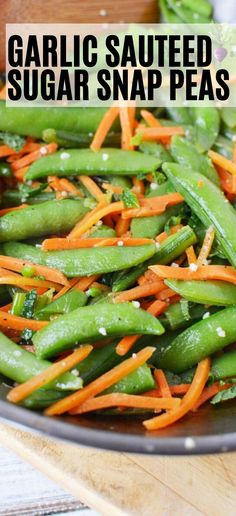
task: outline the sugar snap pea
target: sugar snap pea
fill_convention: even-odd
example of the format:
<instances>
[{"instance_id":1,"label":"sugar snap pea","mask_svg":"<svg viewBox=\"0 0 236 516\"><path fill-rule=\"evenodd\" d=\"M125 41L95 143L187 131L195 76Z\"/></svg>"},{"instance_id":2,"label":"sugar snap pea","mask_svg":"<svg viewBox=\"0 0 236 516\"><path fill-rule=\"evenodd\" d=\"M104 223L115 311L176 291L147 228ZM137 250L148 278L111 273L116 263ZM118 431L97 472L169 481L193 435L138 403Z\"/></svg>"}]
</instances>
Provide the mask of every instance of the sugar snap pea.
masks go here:
<instances>
[{"instance_id":1,"label":"sugar snap pea","mask_svg":"<svg viewBox=\"0 0 236 516\"><path fill-rule=\"evenodd\" d=\"M186 203L190 206L192 210L207 228L211 225L214 226L218 243L232 265L236 267L236 235L235 231L236 223L236 211L226 198L221 190L204 176L196 172L190 176L189 171L176 164L167 163L162 166L164 171L179 193L183 195Z\"/></svg>"},{"instance_id":2,"label":"sugar snap pea","mask_svg":"<svg viewBox=\"0 0 236 516\"><path fill-rule=\"evenodd\" d=\"M184 371L198 363L201 360L222 349L236 340L236 306L230 306L200 321L188 328L174 339L169 346L167 346L159 356L159 367L178 373Z\"/></svg>"},{"instance_id":3,"label":"sugar snap pea","mask_svg":"<svg viewBox=\"0 0 236 516\"><path fill-rule=\"evenodd\" d=\"M131 303L111 304L104 303L87 306L79 308L68 314L59 317L33 336L33 342L35 346L37 357L44 358L53 356L78 344L88 342L106 337L116 337L131 334L146 334L159 335L163 333L164 329L157 319L147 312L141 309L135 308Z\"/></svg>"},{"instance_id":4,"label":"sugar snap pea","mask_svg":"<svg viewBox=\"0 0 236 516\"><path fill-rule=\"evenodd\" d=\"M144 156L140 151L128 151L117 149L104 148L96 153L89 149L70 149L59 151L54 154L48 155L33 163L26 174L26 180L33 180L53 174L59 177L77 175L85 173L90 176L99 175L126 175L130 176L145 172L154 172L161 164L160 160L152 156Z\"/></svg>"},{"instance_id":5,"label":"sugar snap pea","mask_svg":"<svg viewBox=\"0 0 236 516\"><path fill-rule=\"evenodd\" d=\"M217 108L211 107L195 107L191 109L193 118L195 123L196 133L196 144L200 152L204 152L213 146L217 137L219 133L220 125L220 119L219 112Z\"/></svg>"},{"instance_id":6,"label":"sugar snap pea","mask_svg":"<svg viewBox=\"0 0 236 516\"><path fill-rule=\"evenodd\" d=\"M213 359L212 364L210 375L211 378L215 381L236 376L236 351L234 350L232 351L228 351L226 352L222 355Z\"/></svg>"},{"instance_id":7,"label":"sugar snap pea","mask_svg":"<svg viewBox=\"0 0 236 516\"><path fill-rule=\"evenodd\" d=\"M182 2L179 2L175 0L168 0L168 3L171 8L182 21L182 23L193 24L200 23L204 23L206 24L210 22L208 15L204 14L203 13L198 11L197 8L195 10L195 3L194 6L194 10L190 9L189 10L189 6L186 7Z\"/></svg>"},{"instance_id":8,"label":"sugar snap pea","mask_svg":"<svg viewBox=\"0 0 236 516\"><path fill-rule=\"evenodd\" d=\"M207 1L209 0L198 0L198 2L193 2L193 0L181 0L182 5L196 13L198 13L203 16L207 18L208 16L209 18L212 13L212 6L210 2ZM195 24L197 22L197 18L196 20Z\"/></svg>"},{"instance_id":9,"label":"sugar snap pea","mask_svg":"<svg viewBox=\"0 0 236 516\"><path fill-rule=\"evenodd\" d=\"M209 157L199 153L195 145L188 141L186 138L176 136L172 138L171 145L171 153L174 159L184 168L188 168L193 171L196 169L214 183L219 186L220 184L219 177Z\"/></svg>"},{"instance_id":10,"label":"sugar snap pea","mask_svg":"<svg viewBox=\"0 0 236 516\"><path fill-rule=\"evenodd\" d=\"M210 304L218 306L224 306L234 304L236 304L236 285L231 284L223 281L192 281L170 280L164 280L167 286L172 289L186 299L193 302L205 304Z\"/></svg>"},{"instance_id":11,"label":"sugar snap pea","mask_svg":"<svg viewBox=\"0 0 236 516\"><path fill-rule=\"evenodd\" d=\"M67 277L86 276L93 274L103 274L121 270L130 267L138 265L153 256L155 252L155 244L150 244L135 246L135 253L132 247L120 247L118 246L68 250L62 251L42 251L36 247L21 243L15 242L10 242L3 245L5 254L31 261L35 263L57 269L64 273Z\"/></svg>"},{"instance_id":12,"label":"sugar snap pea","mask_svg":"<svg viewBox=\"0 0 236 516\"><path fill-rule=\"evenodd\" d=\"M173 235L170 235L160 246L156 251L152 258L146 262L135 268L130 271L124 271L120 273L114 278L112 286L112 291L117 292L126 289L133 285L139 276L145 272L149 265L160 264L164 264L171 263L175 258L179 256L184 252L187 247L196 243L196 236L193 230L189 226L185 226L179 231Z\"/></svg>"},{"instance_id":13,"label":"sugar snap pea","mask_svg":"<svg viewBox=\"0 0 236 516\"><path fill-rule=\"evenodd\" d=\"M166 110L170 118L180 125L190 125L192 124L192 120L189 109L187 108L180 107L176 107L170 106L172 107L167 107Z\"/></svg>"},{"instance_id":14,"label":"sugar snap pea","mask_svg":"<svg viewBox=\"0 0 236 516\"><path fill-rule=\"evenodd\" d=\"M34 353L27 351L12 341L2 333L0 331L0 373L18 383L23 383L30 379L30 378L39 374L48 368L51 364L49 361L43 360L37 358ZM68 390L76 390L82 387L82 383L81 378L70 373L66 373L58 379L52 382L47 386L51 389Z\"/></svg>"},{"instance_id":15,"label":"sugar snap pea","mask_svg":"<svg viewBox=\"0 0 236 516\"><path fill-rule=\"evenodd\" d=\"M65 232L73 228L76 223L89 211L89 208L84 200L70 200L64 199L66 200L44 202L35 206L30 206L21 210L11 212L0 218L0 242L4 242L18 239L22 240L34 237L42 236L46 234Z\"/></svg>"},{"instance_id":16,"label":"sugar snap pea","mask_svg":"<svg viewBox=\"0 0 236 516\"><path fill-rule=\"evenodd\" d=\"M52 315L68 313L74 310L79 307L86 305L87 301L87 297L85 293L78 289L71 289L71 290L53 301L40 310L36 311L34 315L36 319L43 320L49 320Z\"/></svg>"},{"instance_id":17,"label":"sugar snap pea","mask_svg":"<svg viewBox=\"0 0 236 516\"><path fill-rule=\"evenodd\" d=\"M160 318L161 322L166 329L174 330L180 328L185 328L191 326L195 322L196 322L202 318L206 312L205 305L198 304L188 303L187 310L186 314L184 310L182 301L174 304L171 304ZM208 313L214 313L218 309L215 307L208 307Z\"/></svg>"},{"instance_id":18,"label":"sugar snap pea","mask_svg":"<svg viewBox=\"0 0 236 516\"><path fill-rule=\"evenodd\" d=\"M159 4L163 20L166 23L174 24L178 23L182 23L182 20L169 8L167 0L159 0Z\"/></svg>"},{"instance_id":19,"label":"sugar snap pea","mask_svg":"<svg viewBox=\"0 0 236 516\"><path fill-rule=\"evenodd\" d=\"M15 189L8 189L10 190L5 190L2 195L2 203L4 207L14 207L19 205L23 203L24 197L20 191ZM27 204L29 205L36 204L40 204L47 201L51 201L56 199L56 192L47 192L43 191L43 192L36 194L38 195L28 197L27 200Z\"/></svg>"},{"instance_id":20,"label":"sugar snap pea","mask_svg":"<svg viewBox=\"0 0 236 516\"><path fill-rule=\"evenodd\" d=\"M163 162L168 161L168 162L172 161L171 155L167 149L161 143L144 141L139 145L139 150L145 154L151 155L154 156Z\"/></svg>"},{"instance_id":21,"label":"sugar snap pea","mask_svg":"<svg viewBox=\"0 0 236 516\"><path fill-rule=\"evenodd\" d=\"M221 115L222 119L227 126L231 128L235 128L236 126L236 108L234 107L235 108L229 107L231 108L222 108L221 113Z\"/></svg>"},{"instance_id":22,"label":"sugar snap pea","mask_svg":"<svg viewBox=\"0 0 236 516\"><path fill-rule=\"evenodd\" d=\"M119 392L129 394L139 394L143 392L148 391L155 388L155 382L151 373L151 369L145 363L136 370L128 375L108 389L102 393L105 394L115 392Z\"/></svg>"}]
</instances>

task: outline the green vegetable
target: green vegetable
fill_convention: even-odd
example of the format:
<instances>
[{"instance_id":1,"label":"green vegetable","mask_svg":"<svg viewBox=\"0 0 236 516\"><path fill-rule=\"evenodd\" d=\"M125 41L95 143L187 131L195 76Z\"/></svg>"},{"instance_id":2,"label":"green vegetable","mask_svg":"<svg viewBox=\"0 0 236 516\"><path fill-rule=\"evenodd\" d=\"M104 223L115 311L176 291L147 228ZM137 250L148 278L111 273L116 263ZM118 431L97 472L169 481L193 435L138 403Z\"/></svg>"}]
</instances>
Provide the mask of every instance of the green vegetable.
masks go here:
<instances>
[{"instance_id":1,"label":"green vegetable","mask_svg":"<svg viewBox=\"0 0 236 516\"><path fill-rule=\"evenodd\" d=\"M231 284L223 281L192 281L170 280L165 280L166 285L180 295L186 299L193 302L205 304L210 304L220 306L224 306L234 304L236 304L236 285Z\"/></svg>"},{"instance_id":2,"label":"green vegetable","mask_svg":"<svg viewBox=\"0 0 236 516\"><path fill-rule=\"evenodd\" d=\"M121 195L120 197L124 204L126 208L135 208L140 206L139 203L138 199L136 195L133 191L129 189L125 189Z\"/></svg>"},{"instance_id":3,"label":"green vegetable","mask_svg":"<svg viewBox=\"0 0 236 516\"><path fill-rule=\"evenodd\" d=\"M202 154L197 150L196 146L183 137L176 136L171 139L171 153L175 160L184 168L189 168L192 172L196 169L214 183L219 186L220 184L219 177L210 159L206 156Z\"/></svg>"},{"instance_id":4,"label":"green vegetable","mask_svg":"<svg viewBox=\"0 0 236 516\"><path fill-rule=\"evenodd\" d=\"M139 394L150 390L155 388L155 382L151 373L151 371L147 364L144 364L136 370L128 375L108 389L101 394L105 394L115 392L131 394Z\"/></svg>"},{"instance_id":5,"label":"green vegetable","mask_svg":"<svg viewBox=\"0 0 236 516\"><path fill-rule=\"evenodd\" d=\"M156 157L157 158L162 162L168 161L169 163L171 160L171 156L167 149L160 143L143 141L145 142L140 143L139 148L139 150L145 154L151 155Z\"/></svg>"},{"instance_id":6,"label":"green vegetable","mask_svg":"<svg viewBox=\"0 0 236 516\"><path fill-rule=\"evenodd\" d=\"M36 319L43 320L49 320L52 315L59 315L68 313L80 307L84 306L87 302L87 298L86 294L78 289L72 289L57 299L46 305L45 307L38 311L36 311L34 315Z\"/></svg>"},{"instance_id":7,"label":"green vegetable","mask_svg":"<svg viewBox=\"0 0 236 516\"><path fill-rule=\"evenodd\" d=\"M236 385L233 385L233 386L229 388L219 392L212 398L211 403L213 405L236 398Z\"/></svg>"},{"instance_id":8,"label":"green vegetable","mask_svg":"<svg viewBox=\"0 0 236 516\"><path fill-rule=\"evenodd\" d=\"M135 247L135 254L132 247L121 247L117 246L109 247L103 247L56 251L48 251L46 252L29 245L16 242L11 242L4 244L4 254L11 256L21 258L62 271L67 277L86 276L93 274L100 274L117 271L130 267L138 265L153 256L155 252L155 244L140 245Z\"/></svg>"},{"instance_id":9,"label":"green vegetable","mask_svg":"<svg viewBox=\"0 0 236 516\"><path fill-rule=\"evenodd\" d=\"M187 300L181 300L179 303L171 304L160 318L160 320L164 327L169 329L174 330L178 328L183 328L188 327L202 318L206 312L213 313L218 309L213 307L205 308L205 306L198 304L194 304L188 303L187 310L185 310L186 306L182 303Z\"/></svg>"},{"instance_id":10,"label":"green vegetable","mask_svg":"<svg viewBox=\"0 0 236 516\"><path fill-rule=\"evenodd\" d=\"M105 176L109 174L118 175L127 175L131 176L136 175L141 172L151 172L156 170L160 165L160 160L152 156L144 156L142 152L104 148L96 153L89 149L69 149L65 151L59 151L53 154L46 156L35 162L30 166L26 176L26 180L33 180L50 175L55 175L58 177L86 174L90 176L99 175Z\"/></svg>"},{"instance_id":11,"label":"green vegetable","mask_svg":"<svg viewBox=\"0 0 236 516\"><path fill-rule=\"evenodd\" d=\"M162 326L156 318L144 310L135 308L131 303L113 304L98 304L82 307L66 315L61 316L38 332L33 337L33 342L35 346L37 356L43 358L52 356L81 343L90 342L107 337L121 337L125 335L145 334L159 335L165 331Z\"/></svg>"},{"instance_id":12,"label":"green vegetable","mask_svg":"<svg viewBox=\"0 0 236 516\"><path fill-rule=\"evenodd\" d=\"M12 177L12 172L10 166L5 162L0 162L0 177L8 177L6 178Z\"/></svg>"},{"instance_id":13,"label":"green vegetable","mask_svg":"<svg viewBox=\"0 0 236 516\"><path fill-rule=\"evenodd\" d=\"M227 351L222 355L218 357L215 357L212 362L211 373L210 375L212 380L215 381L230 378L236 376L236 351Z\"/></svg>"},{"instance_id":14,"label":"green vegetable","mask_svg":"<svg viewBox=\"0 0 236 516\"><path fill-rule=\"evenodd\" d=\"M35 304L37 299L37 292L36 290L32 290L28 292L27 292L25 296L25 300L20 315L25 318L30 319L33 317L34 309Z\"/></svg>"},{"instance_id":15,"label":"green vegetable","mask_svg":"<svg viewBox=\"0 0 236 516\"><path fill-rule=\"evenodd\" d=\"M200 321L188 328L174 339L169 346L167 346L159 356L159 367L178 373L182 372L196 364L201 360L222 349L236 340L236 306L231 306L214 314L207 318Z\"/></svg>"},{"instance_id":16,"label":"green vegetable","mask_svg":"<svg viewBox=\"0 0 236 516\"><path fill-rule=\"evenodd\" d=\"M57 233L70 231L79 220L89 211L89 207L86 206L86 201L82 200L66 200L50 201L34 206L30 206L21 210L11 212L0 218L0 242L4 242L18 239L21 240L27 239L31 237L37 237L52 233Z\"/></svg>"},{"instance_id":17,"label":"green vegetable","mask_svg":"<svg viewBox=\"0 0 236 516\"><path fill-rule=\"evenodd\" d=\"M231 108L222 108L221 112L221 116L223 121L227 126L231 128L235 128L236 126L236 108L234 107L235 108L229 107Z\"/></svg>"},{"instance_id":18,"label":"green vegetable","mask_svg":"<svg viewBox=\"0 0 236 516\"><path fill-rule=\"evenodd\" d=\"M0 132L0 141L7 145L17 152L19 152L25 144L25 138L24 138L18 134L14 134L6 132Z\"/></svg>"},{"instance_id":19,"label":"green vegetable","mask_svg":"<svg viewBox=\"0 0 236 516\"><path fill-rule=\"evenodd\" d=\"M211 107L196 107L191 109L194 120L196 129L196 144L200 152L203 152L211 148L214 144L217 137L218 137L220 125L220 119L219 112L217 108Z\"/></svg>"},{"instance_id":20,"label":"green vegetable","mask_svg":"<svg viewBox=\"0 0 236 516\"><path fill-rule=\"evenodd\" d=\"M219 188L202 175L196 172L190 177L189 172L176 164L168 163L163 165L164 171L179 193L182 194L186 202L207 229L211 225L215 227L217 241L230 262L236 267L236 235L235 231L236 223L236 211L226 198Z\"/></svg>"}]
</instances>

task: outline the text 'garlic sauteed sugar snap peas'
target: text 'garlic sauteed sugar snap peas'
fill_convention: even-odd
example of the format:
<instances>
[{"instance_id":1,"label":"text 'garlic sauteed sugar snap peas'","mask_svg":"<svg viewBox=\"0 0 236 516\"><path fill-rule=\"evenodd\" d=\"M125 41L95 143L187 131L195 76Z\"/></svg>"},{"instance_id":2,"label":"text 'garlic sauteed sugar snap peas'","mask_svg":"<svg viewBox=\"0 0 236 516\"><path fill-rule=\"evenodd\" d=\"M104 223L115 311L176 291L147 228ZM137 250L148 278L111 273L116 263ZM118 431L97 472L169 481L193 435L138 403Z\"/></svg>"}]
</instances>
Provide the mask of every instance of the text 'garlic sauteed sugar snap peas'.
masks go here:
<instances>
[{"instance_id":1,"label":"text 'garlic sauteed sugar snap peas'","mask_svg":"<svg viewBox=\"0 0 236 516\"><path fill-rule=\"evenodd\" d=\"M46 415L95 413L142 418L147 432L164 428L191 412L193 419L196 409L209 400L214 404L236 398L236 243L235 231L236 223L236 109L201 107L175 107L141 110L124 106L105 108L7 108L2 89L0 104L0 177L2 188L0 214L0 372L8 389L7 400L34 410L45 410ZM191 1L159 0L163 21L170 23L209 23L212 19L212 7L207 0Z\"/></svg>"}]
</instances>

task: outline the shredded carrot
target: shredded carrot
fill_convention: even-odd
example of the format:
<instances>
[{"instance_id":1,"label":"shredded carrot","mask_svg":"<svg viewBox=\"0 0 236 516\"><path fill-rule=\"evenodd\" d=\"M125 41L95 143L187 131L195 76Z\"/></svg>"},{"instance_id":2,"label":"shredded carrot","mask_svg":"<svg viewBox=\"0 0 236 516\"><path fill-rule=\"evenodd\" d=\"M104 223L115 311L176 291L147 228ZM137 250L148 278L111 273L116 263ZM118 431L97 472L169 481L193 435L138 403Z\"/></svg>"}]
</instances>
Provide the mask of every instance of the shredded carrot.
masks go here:
<instances>
[{"instance_id":1,"label":"shredded carrot","mask_svg":"<svg viewBox=\"0 0 236 516\"><path fill-rule=\"evenodd\" d=\"M46 155L54 153L57 149L57 144L53 142L46 145L41 146L39 150L34 151L17 160L13 163L12 164L12 171L16 171L22 168L31 164L40 158L41 158Z\"/></svg>"},{"instance_id":2,"label":"shredded carrot","mask_svg":"<svg viewBox=\"0 0 236 516\"><path fill-rule=\"evenodd\" d=\"M144 285L135 287L131 289L121 292L113 298L115 303L120 303L134 300L145 297L154 295L166 288L165 284L161 281L155 281L155 283L145 283Z\"/></svg>"},{"instance_id":3,"label":"shredded carrot","mask_svg":"<svg viewBox=\"0 0 236 516\"><path fill-rule=\"evenodd\" d=\"M46 409L45 414L50 416L67 412L81 405L88 399L93 397L113 385L145 363L152 355L156 348L152 347L146 347L130 358L129 358L102 375L98 378L79 391L57 402Z\"/></svg>"},{"instance_id":4,"label":"shredded carrot","mask_svg":"<svg viewBox=\"0 0 236 516\"><path fill-rule=\"evenodd\" d=\"M3 145L5 144L1 145L0 146L0 158L4 158L12 155L16 153L16 151L12 149L12 148L7 145Z\"/></svg>"},{"instance_id":5,"label":"shredded carrot","mask_svg":"<svg viewBox=\"0 0 236 516\"><path fill-rule=\"evenodd\" d=\"M82 219L74 228L68 236L69 239L73 238L77 238L79 237L87 231L94 225L101 220L104 216L109 214L112 213L118 213L122 211L124 207L124 206L123 202L119 201L118 201L102 207L99 209L95 209L94 211L90 212L90 216Z\"/></svg>"},{"instance_id":6,"label":"shredded carrot","mask_svg":"<svg viewBox=\"0 0 236 516\"><path fill-rule=\"evenodd\" d=\"M105 200L104 195L102 191L98 186L94 180L90 177L85 175L78 176L80 181L94 198L98 200L98 201Z\"/></svg>"},{"instance_id":7,"label":"shredded carrot","mask_svg":"<svg viewBox=\"0 0 236 516\"><path fill-rule=\"evenodd\" d=\"M22 205L15 207L7 208L0 210L0 216L3 216L14 211L20 210L25 208L29 206L26 204L22 204Z\"/></svg>"},{"instance_id":8,"label":"shredded carrot","mask_svg":"<svg viewBox=\"0 0 236 516\"><path fill-rule=\"evenodd\" d=\"M8 303L10 304L5 305L0 308L0 310L6 312L10 311L12 307L12 303Z\"/></svg>"},{"instance_id":9,"label":"shredded carrot","mask_svg":"<svg viewBox=\"0 0 236 516\"><path fill-rule=\"evenodd\" d=\"M124 393L111 393L87 400L80 406L72 411L72 415L88 412L100 410L111 407L124 407L139 408L157 410L173 409L179 407L181 400L177 398L166 397L158 398L143 396L126 394Z\"/></svg>"},{"instance_id":10,"label":"shredded carrot","mask_svg":"<svg viewBox=\"0 0 236 516\"><path fill-rule=\"evenodd\" d=\"M133 191L139 194L141 194L143 195L145 191L145 188L144 181L137 178L138 177L133 176L132 179L133 187Z\"/></svg>"},{"instance_id":11,"label":"shredded carrot","mask_svg":"<svg viewBox=\"0 0 236 516\"><path fill-rule=\"evenodd\" d=\"M131 129L132 135L135 128L136 122L135 118L136 114L136 107L135 102L134 104L128 107L129 121Z\"/></svg>"},{"instance_id":12,"label":"shredded carrot","mask_svg":"<svg viewBox=\"0 0 236 516\"><path fill-rule=\"evenodd\" d=\"M77 277L70 280L69 279L68 285L64 287L54 296L53 300L57 299L66 293L72 288L75 287L76 289L76 284L78 283L78 279Z\"/></svg>"},{"instance_id":13,"label":"shredded carrot","mask_svg":"<svg viewBox=\"0 0 236 516\"><path fill-rule=\"evenodd\" d=\"M192 263L196 263L197 260L194 248L195 247L191 246L187 248L186 251L185 250L187 257L189 266Z\"/></svg>"},{"instance_id":14,"label":"shredded carrot","mask_svg":"<svg viewBox=\"0 0 236 516\"><path fill-rule=\"evenodd\" d=\"M35 143L29 140L31 139L27 138L26 142L22 149L18 152L16 152L13 154L7 159L8 163L12 163L16 160L20 159L23 155L27 154L39 149L41 145L39 143Z\"/></svg>"},{"instance_id":15,"label":"shredded carrot","mask_svg":"<svg viewBox=\"0 0 236 516\"><path fill-rule=\"evenodd\" d=\"M168 206L173 206L183 202L183 197L178 193L171 193L158 197L150 198L143 198L141 201L141 207L137 208L124 209L122 213L122 218L126 219L128 218L145 217L159 214L164 212Z\"/></svg>"},{"instance_id":16,"label":"shredded carrot","mask_svg":"<svg viewBox=\"0 0 236 516\"><path fill-rule=\"evenodd\" d=\"M200 406L217 394L217 393L230 387L233 384L226 384L222 386L221 386L219 382L217 382L209 386L206 386L202 392L201 396L200 397L197 402L192 409L192 411L197 411Z\"/></svg>"},{"instance_id":17,"label":"shredded carrot","mask_svg":"<svg viewBox=\"0 0 236 516\"><path fill-rule=\"evenodd\" d=\"M118 195L122 193L123 192L123 188L121 186L113 185L109 183L104 182L103 184L102 182L102 188L105 190L112 192L114 194L118 194Z\"/></svg>"},{"instance_id":18,"label":"shredded carrot","mask_svg":"<svg viewBox=\"0 0 236 516\"><path fill-rule=\"evenodd\" d=\"M165 127L161 126L163 127L147 127L149 128L138 127L136 130L136 134L141 134L143 142L144 141L151 141L162 140L164 136L165 137L170 137L174 135L183 135L185 134L184 130L180 127L175 126Z\"/></svg>"},{"instance_id":19,"label":"shredded carrot","mask_svg":"<svg viewBox=\"0 0 236 516\"><path fill-rule=\"evenodd\" d=\"M117 223L115 228L116 234L119 237L125 234L126 234L129 229L130 225L130 219L122 219L122 217L120 216Z\"/></svg>"},{"instance_id":20,"label":"shredded carrot","mask_svg":"<svg viewBox=\"0 0 236 516\"><path fill-rule=\"evenodd\" d=\"M21 168L18 170L13 172L14 178L18 180L17 181L21 182L25 181L24 180L25 175L28 170L29 167L27 166L22 168Z\"/></svg>"},{"instance_id":21,"label":"shredded carrot","mask_svg":"<svg viewBox=\"0 0 236 516\"><path fill-rule=\"evenodd\" d=\"M176 292L169 288L165 288L157 294L157 297L159 300L169 302L171 298L175 297L176 296Z\"/></svg>"},{"instance_id":22,"label":"shredded carrot","mask_svg":"<svg viewBox=\"0 0 236 516\"><path fill-rule=\"evenodd\" d=\"M94 274L93 275L79 279L75 285L77 288L83 291L86 291L92 284L95 281L100 277L100 275Z\"/></svg>"},{"instance_id":23,"label":"shredded carrot","mask_svg":"<svg viewBox=\"0 0 236 516\"><path fill-rule=\"evenodd\" d=\"M155 116L150 112L146 110L141 110L141 115L142 117L148 125L150 127L161 127L161 124ZM168 137L163 137L165 138L160 138L160 141L162 141L162 143L166 144L170 142L170 138Z\"/></svg>"},{"instance_id":24,"label":"shredded carrot","mask_svg":"<svg viewBox=\"0 0 236 516\"><path fill-rule=\"evenodd\" d=\"M156 283L156 276L151 270L147 269L144 274L139 277L137 281L139 285L143 285L145 283L150 283L155 281Z\"/></svg>"},{"instance_id":25,"label":"shredded carrot","mask_svg":"<svg viewBox=\"0 0 236 516\"><path fill-rule=\"evenodd\" d=\"M19 277L15 277L11 275L9 271L5 271L10 275L5 275L2 277L0 277L0 284L18 286L24 289L28 286L35 287L40 287L53 288L58 291L61 289L61 285L58 284L50 281L42 280L34 278L28 278L20 276Z\"/></svg>"},{"instance_id":26,"label":"shredded carrot","mask_svg":"<svg viewBox=\"0 0 236 516\"><path fill-rule=\"evenodd\" d=\"M206 261L211 251L212 245L214 241L215 237L215 231L213 226L210 226L207 230L205 236L199 255L197 261L197 265L200 266L207 263L206 262Z\"/></svg>"},{"instance_id":27,"label":"shredded carrot","mask_svg":"<svg viewBox=\"0 0 236 516\"><path fill-rule=\"evenodd\" d=\"M195 405L199 399L207 381L210 369L210 365L211 363L209 357L199 362L193 380L190 387L187 392L183 398L179 407L157 417L144 421L144 426L149 430L156 430L167 427L186 415Z\"/></svg>"},{"instance_id":28,"label":"shredded carrot","mask_svg":"<svg viewBox=\"0 0 236 516\"><path fill-rule=\"evenodd\" d=\"M18 403L30 395L35 391L43 387L60 376L66 372L70 370L83 360L89 355L93 348L90 344L80 348L61 360L53 364L45 370L39 374L33 377L26 382L14 388L8 393L7 398L10 401L14 403Z\"/></svg>"},{"instance_id":29,"label":"shredded carrot","mask_svg":"<svg viewBox=\"0 0 236 516\"><path fill-rule=\"evenodd\" d=\"M176 395L180 395L185 394L188 390L191 384L179 384L177 385L169 385L169 389L172 396ZM160 397L161 395L161 391L158 387L157 389L153 389L150 391L145 392L144 395L150 396L155 397L153 396Z\"/></svg>"},{"instance_id":30,"label":"shredded carrot","mask_svg":"<svg viewBox=\"0 0 236 516\"><path fill-rule=\"evenodd\" d=\"M192 271L190 268L186 268L157 265L148 267L160 278L164 278L185 280L219 280L226 281L230 283L236 284L236 272L234 268L230 266L218 265L207 265L198 267L196 271Z\"/></svg>"},{"instance_id":31,"label":"shredded carrot","mask_svg":"<svg viewBox=\"0 0 236 516\"><path fill-rule=\"evenodd\" d=\"M63 179L59 179L59 181L61 188L62 192L67 192L79 197L83 198L84 196L83 194L77 186L72 183L72 182L65 178L61 178Z\"/></svg>"},{"instance_id":32,"label":"shredded carrot","mask_svg":"<svg viewBox=\"0 0 236 516\"><path fill-rule=\"evenodd\" d=\"M165 398L171 398L172 396L169 385L168 384L164 371L161 369L155 369L154 372L154 376L157 383L159 387L161 392L161 396Z\"/></svg>"},{"instance_id":33,"label":"shredded carrot","mask_svg":"<svg viewBox=\"0 0 236 516\"><path fill-rule=\"evenodd\" d=\"M119 114L119 108L114 106L111 106L107 111L100 122L92 141L90 147L93 151L98 151L101 147L109 131Z\"/></svg>"},{"instance_id":34,"label":"shredded carrot","mask_svg":"<svg viewBox=\"0 0 236 516\"><path fill-rule=\"evenodd\" d=\"M50 268L46 266L39 265L29 261L9 256L0 255L0 267L11 270L17 272L22 272L22 269L26 266L33 267L35 275L40 275L44 276L46 280L52 281L64 285L68 285L69 283L67 279L63 273L56 269Z\"/></svg>"},{"instance_id":35,"label":"shredded carrot","mask_svg":"<svg viewBox=\"0 0 236 516\"><path fill-rule=\"evenodd\" d=\"M126 354L132 347L135 342L139 339L140 335L128 335L130 336L123 337L116 347L116 352L117 354L122 356ZM157 300L152 303L151 304L147 310L150 313L155 316L157 316L164 312L168 305L161 301Z\"/></svg>"},{"instance_id":36,"label":"shredded carrot","mask_svg":"<svg viewBox=\"0 0 236 516\"><path fill-rule=\"evenodd\" d=\"M155 239L156 243L160 244L164 242L168 237L168 235L166 231L164 231L158 235Z\"/></svg>"},{"instance_id":37,"label":"shredded carrot","mask_svg":"<svg viewBox=\"0 0 236 516\"><path fill-rule=\"evenodd\" d=\"M153 240L144 238L137 238L123 237L122 239L117 237L112 237L110 238L74 238L70 240L66 238L52 238L44 240L42 244L42 250L46 251L50 250L71 249L83 248L115 246L120 243L125 246L136 246L153 243ZM0 257L0 267L1 265L1 255Z\"/></svg>"},{"instance_id":38,"label":"shredded carrot","mask_svg":"<svg viewBox=\"0 0 236 516\"><path fill-rule=\"evenodd\" d=\"M134 146L132 145L131 140L133 135L132 133L132 129L130 123L130 118L128 109L130 109L126 106L122 106L121 108L120 106L119 112L121 127L122 134L121 138L122 142L122 149L133 150Z\"/></svg>"},{"instance_id":39,"label":"shredded carrot","mask_svg":"<svg viewBox=\"0 0 236 516\"><path fill-rule=\"evenodd\" d=\"M0 93L0 99L2 100L6 100L7 92L7 86L6 84L1 88Z\"/></svg>"},{"instance_id":40,"label":"shredded carrot","mask_svg":"<svg viewBox=\"0 0 236 516\"><path fill-rule=\"evenodd\" d=\"M38 331L42 329L44 326L48 324L48 321L40 321L31 319L27 319L22 317L16 316L12 314L0 310L0 326L4 327L8 327L13 329L22 331L26 328L30 329L34 331Z\"/></svg>"},{"instance_id":41,"label":"shredded carrot","mask_svg":"<svg viewBox=\"0 0 236 516\"><path fill-rule=\"evenodd\" d=\"M214 164L219 166L221 167L231 174L236 174L236 163L230 160L218 153L212 150L208 150L208 155L211 159Z\"/></svg>"}]
</instances>

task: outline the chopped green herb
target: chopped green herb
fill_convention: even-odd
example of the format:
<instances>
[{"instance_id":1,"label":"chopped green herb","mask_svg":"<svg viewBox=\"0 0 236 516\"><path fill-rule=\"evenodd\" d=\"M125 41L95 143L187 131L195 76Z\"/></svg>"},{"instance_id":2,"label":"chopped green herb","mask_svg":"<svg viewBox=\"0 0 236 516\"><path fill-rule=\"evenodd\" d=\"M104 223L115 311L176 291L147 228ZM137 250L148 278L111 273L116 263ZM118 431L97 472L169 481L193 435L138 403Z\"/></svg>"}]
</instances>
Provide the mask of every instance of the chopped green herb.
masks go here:
<instances>
[{"instance_id":1,"label":"chopped green herb","mask_svg":"<svg viewBox=\"0 0 236 516\"><path fill-rule=\"evenodd\" d=\"M19 152L25 144L26 139L22 136L6 132L0 132L0 141L1 141L17 152Z\"/></svg>"},{"instance_id":2,"label":"chopped green herb","mask_svg":"<svg viewBox=\"0 0 236 516\"><path fill-rule=\"evenodd\" d=\"M24 266L21 271L21 274L25 277L26 277L30 278L34 276L36 272L34 268L35 267L29 266Z\"/></svg>"},{"instance_id":3,"label":"chopped green herb","mask_svg":"<svg viewBox=\"0 0 236 516\"><path fill-rule=\"evenodd\" d=\"M21 332L21 339L25 341L26 344L28 342L31 341L32 337L35 332L32 330L27 328L25 329Z\"/></svg>"},{"instance_id":4,"label":"chopped green herb","mask_svg":"<svg viewBox=\"0 0 236 516\"><path fill-rule=\"evenodd\" d=\"M126 188L120 197L123 202L124 202L126 208L136 208L140 206L139 203L138 199L134 192L133 193L130 189Z\"/></svg>"},{"instance_id":5,"label":"chopped green herb","mask_svg":"<svg viewBox=\"0 0 236 516\"><path fill-rule=\"evenodd\" d=\"M32 290L26 294L24 304L20 315L25 318L30 319L33 317L35 302L36 304L37 294L37 293L35 289Z\"/></svg>"},{"instance_id":6,"label":"chopped green herb","mask_svg":"<svg viewBox=\"0 0 236 516\"><path fill-rule=\"evenodd\" d=\"M171 216L166 223L164 227L164 231L169 234L172 227L177 225L181 223L182 218L179 214L178 216Z\"/></svg>"},{"instance_id":7,"label":"chopped green herb","mask_svg":"<svg viewBox=\"0 0 236 516\"><path fill-rule=\"evenodd\" d=\"M236 385L233 385L233 386L229 388L219 392L215 395L211 401L212 404L217 404L221 402L236 398Z\"/></svg>"}]
</instances>

